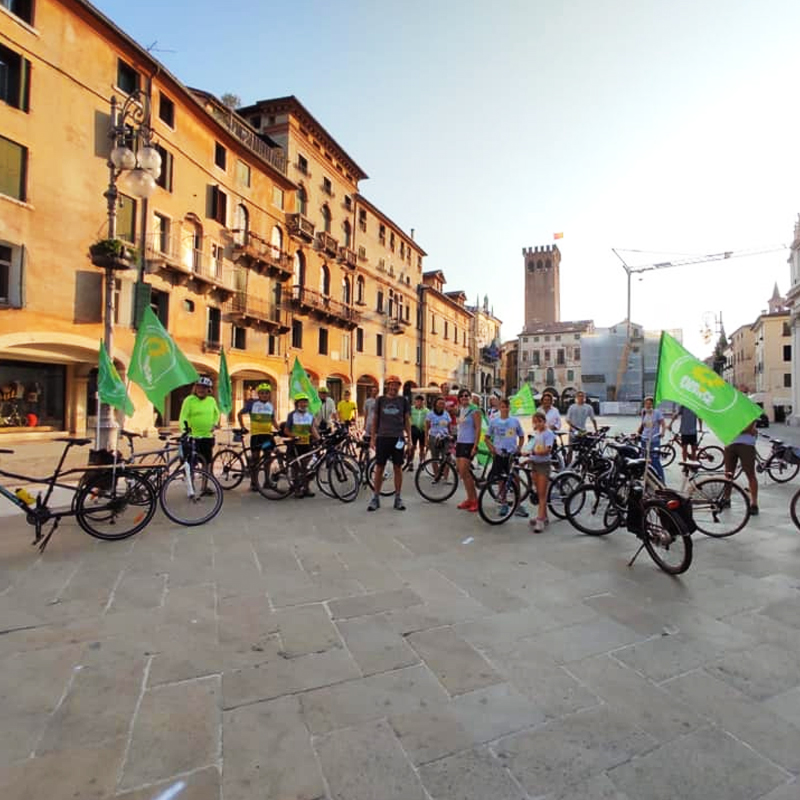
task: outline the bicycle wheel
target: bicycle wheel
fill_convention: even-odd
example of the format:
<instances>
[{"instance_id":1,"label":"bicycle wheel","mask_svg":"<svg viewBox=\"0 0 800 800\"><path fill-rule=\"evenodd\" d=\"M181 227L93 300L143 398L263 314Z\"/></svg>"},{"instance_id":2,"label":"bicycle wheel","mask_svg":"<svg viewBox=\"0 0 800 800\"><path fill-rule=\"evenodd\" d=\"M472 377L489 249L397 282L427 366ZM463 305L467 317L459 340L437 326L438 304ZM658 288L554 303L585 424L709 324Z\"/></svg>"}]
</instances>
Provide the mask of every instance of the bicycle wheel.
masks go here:
<instances>
[{"instance_id":1,"label":"bicycle wheel","mask_svg":"<svg viewBox=\"0 0 800 800\"><path fill-rule=\"evenodd\" d=\"M800 488L792 497L789 508L791 518L796 527L800 530L800 516L797 514L800 510L797 505L800 504Z\"/></svg>"},{"instance_id":2,"label":"bicycle wheel","mask_svg":"<svg viewBox=\"0 0 800 800\"><path fill-rule=\"evenodd\" d=\"M211 462L211 472L219 482L223 489L228 490L233 489L239 485L248 471L246 463L241 453L233 449L222 449L215 453Z\"/></svg>"},{"instance_id":3,"label":"bicycle wheel","mask_svg":"<svg viewBox=\"0 0 800 800\"><path fill-rule=\"evenodd\" d=\"M337 453L332 451L323 458L319 459L314 468L314 476L316 484L322 494L331 498L336 499L336 495L334 490L331 486L329 478L330 468L341 456Z\"/></svg>"},{"instance_id":4,"label":"bicycle wheel","mask_svg":"<svg viewBox=\"0 0 800 800\"><path fill-rule=\"evenodd\" d=\"M336 498L343 502L353 502L358 497L360 490L360 474L358 469L352 461L348 459L341 458L334 461L327 467L327 483Z\"/></svg>"},{"instance_id":5,"label":"bicycle wheel","mask_svg":"<svg viewBox=\"0 0 800 800\"><path fill-rule=\"evenodd\" d=\"M476 488L479 489L487 484L492 468L492 458L490 457L481 465L477 459L472 462L470 466L475 484Z\"/></svg>"},{"instance_id":6,"label":"bicycle wheel","mask_svg":"<svg viewBox=\"0 0 800 800\"><path fill-rule=\"evenodd\" d=\"M662 570L673 576L687 571L692 561L693 545L691 537L685 534L683 525L679 517L659 503L651 503L645 502L643 508L643 532L641 536L643 544L651 558Z\"/></svg>"},{"instance_id":7,"label":"bicycle wheel","mask_svg":"<svg viewBox=\"0 0 800 800\"><path fill-rule=\"evenodd\" d=\"M145 478L133 471L110 470L105 473L97 473L84 482L77 494L75 505L75 516L80 527L91 536L105 540L120 540L136 534L148 524L155 513L157 501L153 488Z\"/></svg>"},{"instance_id":8,"label":"bicycle wheel","mask_svg":"<svg viewBox=\"0 0 800 800\"><path fill-rule=\"evenodd\" d=\"M779 483L785 483L791 481L797 474L800 468L800 464L787 462L782 456L773 453L769 458L765 466L767 472L772 480Z\"/></svg>"},{"instance_id":9,"label":"bicycle wheel","mask_svg":"<svg viewBox=\"0 0 800 800\"><path fill-rule=\"evenodd\" d=\"M457 491L459 480L455 465L449 458L441 459L433 458L422 462L417 469L414 480L417 490L422 497L430 502L438 503L448 500Z\"/></svg>"},{"instance_id":10,"label":"bicycle wheel","mask_svg":"<svg viewBox=\"0 0 800 800\"><path fill-rule=\"evenodd\" d=\"M258 492L267 499L276 500L284 499L292 493L293 485L289 474L284 455L279 452L270 452L262 457L256 467L256 484Z\"/></svg>"},{"instance_id":11,"label":"bicycle wheel","mask_svg":"<svg viewBox=\"0 0 800 800\"><path fill-rule=\"evenodd\" d=\"M480 491L478 498L478 510L482 519L490 525L499 525L508 520L514 513L520 501L519 490L515 481L509 481L504 477L499 480L487 482Z\"/></svg>"},{"instance_id":12,"label":"bicycle wheel","mask_svg":"<svg viewBox=\"0 0 800 800\"><path fill-rule=\"evenodd\" d=\"M676 457L676 448L671 442L670 443L663 445L659 448L659 455L660 461L663 467L667 467L672 464Z\"/></svg>"},{"instance_id":13,"label":"bicycle wheel","mask_svg":"<svg viewBox=\"0 0 800 800\"><path fill-rule=\"evenodd\" d=\"M724 449L718 446L711 445L698 449L697 458L702 470L715 471L722 469L724 462Z\"/></svg>"},{"instance_id":14,"label":"bicycle wheel","mask_svg":"<svg viewBox=\"0 0 800 800\"><path fill-rule=\"evenodd\" d=\"M565 471L555 476L548 486L547 503L548 509L556 518L562 519L566 518L565 503L568 496L584 483L581 477L578 473Z\"/></svg>"},{"instance_id":15,"label":"bicycle wheel","mask_svg":"<svg viewBox=\"0 0 800 800\"><path fill-rule=\"evenodd\" d=\"M718 538L730 536L736 533L746 525L750 516L750 507L748 495L740 486L733 481L720 477L710 477L697 481L693 487L691 497L693 519L699 531L707 535Z\"/></svg>"},{"instance_id":16,"label":"bicycle wheel","mask_svg":"<svg viewBox=\"0 0 800 800\"><path fill-rule=\"evenodd\" d=\"M608 534L620 525L620 517L611 494L605 490L590 484L582 484L567 497L564 507L566 517L577 530L589 535L599 536Z\"/></svg>"},{"instance_id":17,"label":"bicycle wheel","mask_svg":"<svg viewBox=\"0 0 800 800\"><path fill-rule=\"evenodd\" d=\"M392 463L388 461L383 468L383 478L380 495L387 498L395 493L394 486L394 467ZM367 478L370 489L374 492L374 475L376 464L376 457L372 457L368 462L367 473Z\"/></svg>"},{"instance_id":18,"label":"bicycle wheel","mask_svg":"<svg viewBox=\"0 0 800 800\"><path fill-rule=\"evenodd\" d=\"M214 518L219 512L223 503L223 489L213 474L206 470L195 468L187 469L183 466L169 474L162 487L159 496L161 508L169 519L184 526L195 526L203 524Z\"/></svg>"}]
</instances>

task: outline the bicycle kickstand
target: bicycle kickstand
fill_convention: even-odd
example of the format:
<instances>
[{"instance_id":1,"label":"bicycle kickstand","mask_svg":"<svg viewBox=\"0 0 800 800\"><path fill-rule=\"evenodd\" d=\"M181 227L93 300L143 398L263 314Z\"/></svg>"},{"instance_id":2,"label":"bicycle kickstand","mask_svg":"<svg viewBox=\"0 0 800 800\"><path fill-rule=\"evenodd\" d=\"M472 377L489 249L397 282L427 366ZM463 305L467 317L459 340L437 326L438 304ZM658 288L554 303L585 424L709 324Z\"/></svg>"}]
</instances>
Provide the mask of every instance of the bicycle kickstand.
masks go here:
<instances>
[{"instance_id":1,"label":"bicycle kickstand","mask_svg":"<svg viewBox=\"0 0 800 800\"><path fill-rule=\"evenodd\" d=\"M643 544L640 544L639 548L627 564L628 567L632 567L634 563L638 556L644 548L646 546L642 543Z\"/></svg>"},{"instance_id":2,"label":"bicycle kickstand","mask_svg":"<svg viewBox=\"0 0 800 800\"><path fill-rule=\"evenodd\" d=\"M37 533L33 543L33 545L38 545L38 549L40 553L43 553L59 524L60 519L55 519L49 532L43 537L41 535L41 527L37 528Z\"/></svg>"}]
</instances>

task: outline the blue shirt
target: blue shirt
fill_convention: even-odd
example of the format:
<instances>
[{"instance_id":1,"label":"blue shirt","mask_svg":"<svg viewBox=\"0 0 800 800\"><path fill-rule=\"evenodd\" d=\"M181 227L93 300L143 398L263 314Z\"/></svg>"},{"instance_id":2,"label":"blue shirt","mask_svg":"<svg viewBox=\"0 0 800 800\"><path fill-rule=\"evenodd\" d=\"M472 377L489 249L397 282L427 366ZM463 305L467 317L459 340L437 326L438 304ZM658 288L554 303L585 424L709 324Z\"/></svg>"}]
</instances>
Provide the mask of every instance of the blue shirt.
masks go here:
<instances>
[{"instance_id":1,"label":"blue shirt","mask_svg":"<svg viewBox=\"0 0 800 800\"><path fill-rule=\"evenodd\" d=\"M526 452L530 453L531 459L534 463L547 463L550 459L550 452L544 453L538 452L549 448L552 449L556 436L554 432L548 428L535 433L533 438L525 447Z\"/></svg>"},{"instance_id":2,"label":"blue shirt","mask_svg":"<svg viewBox=\"0 0 800 800\"><path fill-rule=\"evenodd\" d=\"M471 404L465 409L459 409L458 418L458 433L457 442L464 444L474 444L476 441L476 435L473 417L474 413L480 414L480 409L476 406Z\"/></svg>"},{"instance_id":3,"label":"blue shirt","mask_svg":"<svg viewBox=\"0 0 800 800\"><path fill-rule=\"evenodd\" d=\"M643 440L655 440L660 438L661 432L661 423L663 416L660 410L655 408L651 410L646 410L642 412L642 429L641 436Z\"/></svg>"},{"instance_id":4,"label":"blue shirt","mask_svg":"<svg viewBox=\"0 0 800 800\"><path fill-rule=\"evenodd\" d=\"M432 410L427 414L426 421L430 422L429 435L433 438L440 438L448 435L451 422L451 416L446 410L439 414Z\"/></svg>"},{"instance_id":5,"label":"blue shirt","mask_svg":"<svg viewBox=\"0 0 800 800\"><path fill-rule=\"evenodd\" d=\"M487 433L487 438L491 440L493 446L499 453L506 454L515 453L517 450L519 438L525 435L518 419L510 416L504 420L498 416L489 421Z\"/></svg>"}]
</instances>

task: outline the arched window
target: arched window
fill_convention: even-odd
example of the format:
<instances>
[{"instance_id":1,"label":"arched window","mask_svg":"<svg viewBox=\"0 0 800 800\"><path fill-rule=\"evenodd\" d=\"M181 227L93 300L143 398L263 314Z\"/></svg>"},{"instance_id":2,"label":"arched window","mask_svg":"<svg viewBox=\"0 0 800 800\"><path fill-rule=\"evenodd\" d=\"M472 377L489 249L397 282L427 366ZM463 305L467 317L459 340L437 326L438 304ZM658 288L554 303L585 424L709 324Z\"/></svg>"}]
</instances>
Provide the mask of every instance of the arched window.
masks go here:
<instances>
[{"instance_id":1,"label":"arched window","mask_svg":"<svg viewBox=\"0 0 800 800\"><path fill-rule=\"evenodd\" d=\"M351 248L351 235L352 237L351 226L349 221L345 221L342 226L343 236L343 246L347 248Z\"/></svg>"},{"instance_id":2,"label":"arched window","mask_svg":"<svg viewBox=\"0 0 800 800\"><path fill-rule=\"evenodd\" d=\"M297 213L303 215L307 215L307 195L303 186L301 184L296 193L296 199Z\"/></svg>"},{"instance_id":3,"label":"arched window","mask_svg":"<svg viewBox=\"0 0 800 800\"><path fill-rule=\"evenodd\" d=\"M330 210L326 204L322 208L321 212L323 220L323 228L324 232L329 233L331 232L331 214Z\"/></svg>"},{"instance_id":4,"label":"arched window","mask_svg":"<svg viewBox=\"0 0 800 800\"><path fill-rule=\"evenodd\" d=\"M365 281L363 276L358 276L356 283L356 302L361 304L365 303Z\"/></svg>"},{"instance_id":5,"label":"arched window","mask_svg":"<svg viewBox=\"0 0 800 800\"><path fill-rule=\"evenodd\" d=\"M301 251L297 251L294 256L294 285L302 288L305 284L305 274L306 270L305 265L305 259Z\"/></svg>"},{"instance_id":6,"label":"arched window","mask_svg":"<svg viewBox=\"0 0 800 800\"><path fill-rule=\"evenodd\" d=\"M249 215L246 207L242 204L238 204L235 209L234 234L234 242L239 245L245 245L247 242L247 236L249 229Z\"/></svg>"},{"instance_id":7,"label":"arched window","mask_svg":"<svg viewBox=\"0 0 800 800\"><path fill-rule=\"evenodd\" d=\"M274 226L271 234L271 242L272 254L274 259L279 259L282 252L283 244L283 234L281 228L277 226Z\"/></svg>"},{"instance_id":8,"label":"arched window","mask_svg":"<svg viewBox=\"0 0 800 800\"><path fill-rule=\"evenodd\" d=\"M330 270L324 263L321 268L320 277L320 293L325 296L330 296Z\"/></svg>"},{"instance_id":9,"label":"arched window","mask_svg":"<svg viewBox=\"0 0 800 800\"><path fill-rule=\"evenodd\" d=\"M351 286L349 278L345 276L342 281L342 302L346 305L350 305L351 301Z\"/></svg>"}]
</instances>

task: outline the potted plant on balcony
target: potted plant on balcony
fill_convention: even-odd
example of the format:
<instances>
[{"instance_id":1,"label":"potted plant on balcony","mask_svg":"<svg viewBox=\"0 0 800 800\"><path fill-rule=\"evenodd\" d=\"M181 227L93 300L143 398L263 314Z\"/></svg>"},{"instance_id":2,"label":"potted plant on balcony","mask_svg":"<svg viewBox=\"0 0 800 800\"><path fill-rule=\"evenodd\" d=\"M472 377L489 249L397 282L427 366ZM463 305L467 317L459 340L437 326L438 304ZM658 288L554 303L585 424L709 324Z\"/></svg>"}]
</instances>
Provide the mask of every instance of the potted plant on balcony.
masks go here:
<instances>
[{"instance_id":1,"label":"potted plant on balcony","mask_svg":"<svg viewBox=\"0 0 800 800\"><path fill-rule=\"evenodd\" d=\"M97 267L113 269L130 269L136 261L136 249L120 240L115 238L98 240L89 247L89 251L92 263Z\"/></svg>"}]
</instances>

